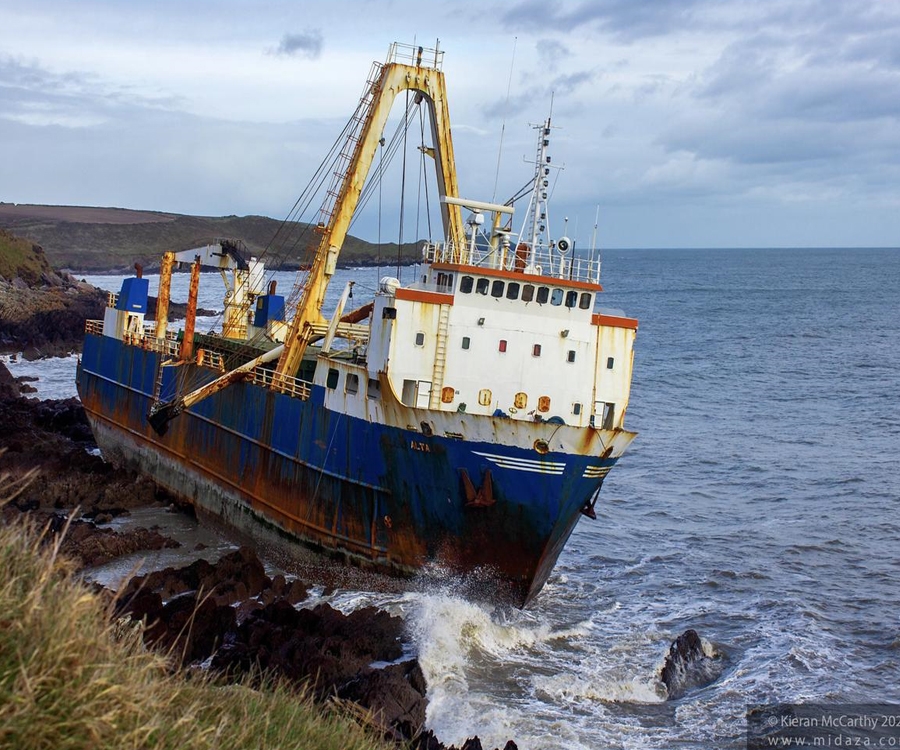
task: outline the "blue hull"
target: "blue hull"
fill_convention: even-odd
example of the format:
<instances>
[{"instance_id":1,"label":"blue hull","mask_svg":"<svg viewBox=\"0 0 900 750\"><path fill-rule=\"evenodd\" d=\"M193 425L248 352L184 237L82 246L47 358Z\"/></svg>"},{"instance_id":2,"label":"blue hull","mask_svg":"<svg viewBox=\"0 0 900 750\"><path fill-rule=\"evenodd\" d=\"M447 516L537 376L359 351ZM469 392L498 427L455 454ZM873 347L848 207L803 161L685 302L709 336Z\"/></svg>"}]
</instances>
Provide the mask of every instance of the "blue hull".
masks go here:
<instances>
[{"instance_id":1,"label":"blue hull","mask_svg":"<svg viewBox=\"0 0 900 750\"><path fill-rule=\"evenodd\" d=\"M231 526L254 537L260 529L287 549L299 544L381 572L411 577L433 562L461 574L493 579L503 596L522 607L542 588L584 507L595 496L615 458L552 452L538 457L534 450L482 441L466 440L371 422L326 408L324 387L313 386L307 400L249 383L238 383L202 401L171 422L165 435L156 435L147 421L162 355L104 336L87 334L78 374L78 390L102 450L111 460L138 467L170 491ZM166 368L161 392L173 391L176 375L210 381L218 372L189 365ZM472 487L486 495L487 502L472 502Z\"/></svg>"}]
</instances>

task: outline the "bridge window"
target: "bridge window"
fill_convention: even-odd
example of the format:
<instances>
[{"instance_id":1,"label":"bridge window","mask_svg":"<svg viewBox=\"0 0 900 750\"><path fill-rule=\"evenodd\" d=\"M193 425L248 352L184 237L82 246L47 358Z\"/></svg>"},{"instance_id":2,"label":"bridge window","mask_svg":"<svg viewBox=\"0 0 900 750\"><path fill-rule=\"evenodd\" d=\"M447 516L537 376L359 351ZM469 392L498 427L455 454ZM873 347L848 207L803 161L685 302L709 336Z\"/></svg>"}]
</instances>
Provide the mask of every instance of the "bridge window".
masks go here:
<instances>
[{"instance_id":1,"label":"bridge window","mask_svg":"<svg viewBox=\"0 0 900 750\"><path fill-rule=\"evenodd\" d=\"M438 288L443 290L448 291L452 289L453 281L453 275L449 273L442 272L438 272L437 277L437 284Z\"/></svg>"},{"instance_id":2,"label":"bridge window","mask_svg":"<svg viewBox=\"0 0 900 750\"><path fill-rule=\"evenodd\" d=\"M535 287L530 284L525 284L522 289L521 299L525 302L529 302L534 299Z\"/></svg>"},{"instance_id":3,"label":"bridge window","mask_svg":"<svg viewBox=\"0 0 900 750\"><path fill-rule=\"evenodd\" d=\"M354 373L348 373L345 384L345 391L350 394L354 394L358 393L359 387L359 376Z\"/></svg>"},{"instance_id":4,"label":"bridge window","mask_svg":"<svg viewBox=\"0 0 900 750\"><path fill-rule=\"evenodd\" d=\"M503 296L505 284L502 280L493 280L491 288L491 296L495 298L499 298Z\"/></svg>"},{"instance_id":5,"label":"bridge window","mask_svg":"<svg viewBox=\"0 0 900 750\"><path fill-rule=\"evenodd\" d=\"M585 292L581 294L579 304L579 308L584 310L592 308L593 294Z\"/></svg>"},{"instance_id":6,"label":"bridge window","mask_svg":"<svg viewBox=\"0 0 900 750\"><path fill-rule=\"evenodd\" d=\"M339 371L333 368L329 368L326 381L326 384L329 389L335 389L337 386L339 378Z\"/></svg>"},{"instance_id":7,"label":"bridge window","mask_svg":"<svg viewBox=\"0 0 900 750\"><path fill-rule=\"evenodd\" d=\"M474 278L471 276L462 276L459 289L461 293L467 294L472 292L473 287L474 283Z\"/></svg>"},{"instance_id":8,"label":"bridge window","mask_svg":"<svg viewBox=\"0 0 900 750\"><path fill-rule=\"evenodd\" d=\"M550 292L549 287L543 286L538 287L536 300L539 304L543 304L548 301Z\"/></svg>"},{"instance_id":9,"label":"bridge window","mask_svg":"<svg viewBox=\"0 0 900 750\"><path fill-rule=\"evenodd\" d=\"M563 290L555 287L552 291L550 299L551 305L556 306L561 306L563 299Z\"/></svg>"},{"instance_id":10,"label":"bridge window","mask_svg":"<svg viewBox=\"0 0 900 750\"><path fill-rule=\"evenodd\" d=\"M578 292L571 290L566 292L565 305L568 308L573 308L576 306L578 298Z\"/></svg>"},{"instance_id":11,"label":"bridge window","mask_svg":"<svg viewBox=\"0 0 900 750\"><path fill-rule=\"evenodd\" d=\"M520 284L517 282L510 282L507 286L506 296L508 299L515 300L519 298Z\"/></svg>"},{"instance_id":12,"label":"bridge window","mask_svg":"<svg viewBox=\"0 0 900 750\"><path fill-rule=\"evenodd\" d=\"M488 279L484 278L479 278L476 282L476 293L484 295L487 295L489 284Z\"/></svg>"}]
</instances>

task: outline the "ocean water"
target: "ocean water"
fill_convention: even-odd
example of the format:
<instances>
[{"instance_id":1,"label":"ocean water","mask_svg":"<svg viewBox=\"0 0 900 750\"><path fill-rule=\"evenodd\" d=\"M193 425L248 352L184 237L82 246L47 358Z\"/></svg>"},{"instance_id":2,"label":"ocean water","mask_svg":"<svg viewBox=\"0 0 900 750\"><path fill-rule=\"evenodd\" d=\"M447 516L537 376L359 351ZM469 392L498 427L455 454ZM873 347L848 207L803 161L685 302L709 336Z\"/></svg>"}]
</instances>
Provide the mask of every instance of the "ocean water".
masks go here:
<instances>
[{"instance_id":1,"label":"ocean water","mask_svg":"<svg viewBox=\"0 0 900 750\"><path fill-rule=\"evenodd\" d=\"M640 320L628 426L641 434L607 479L597 506L598 519L580 521L545 590L527 610L500 610L467 601L447 590L390 594L340 590L326 598L345 610L373 602L403 616L429 684L428 724L447 745L477 733L488 748L512 738L525 750L600 748L744 748L747 706L772 702L900 703L900 395L900 250L612 250L604 253L602 306L620 308ZM724 671L716 681L667 702L658 674L672 639L692 627L723 656ZM357 290L374 286L378 272L367 269Z\"/></svg>"}]
</instances>

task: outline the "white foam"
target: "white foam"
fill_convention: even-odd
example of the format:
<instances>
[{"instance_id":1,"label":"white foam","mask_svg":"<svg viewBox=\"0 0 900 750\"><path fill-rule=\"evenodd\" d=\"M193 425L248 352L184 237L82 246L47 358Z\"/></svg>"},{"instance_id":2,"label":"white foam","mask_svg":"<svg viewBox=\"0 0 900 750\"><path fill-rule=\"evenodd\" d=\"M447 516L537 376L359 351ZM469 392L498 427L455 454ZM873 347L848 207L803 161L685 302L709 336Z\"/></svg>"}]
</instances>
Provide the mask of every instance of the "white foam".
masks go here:
<instances>
[{"instance_id":1,"label":"white foam","mask_svg":"<svg viewBox=\"0 0 900 750\"><path fill-rule=\"evenodd\" d=\"M23 395L41 400L54 399L64 399L76 396L76 374L77 356L53 357L33 361L29 361L19 355L0 355L0 359L10 372L13 377L36 377L38 380L27 383L36 389L36 393Z\"/></svg>"},{"instance_id":2,"label":"white foam","mask_svg":"<svg viewBox=\"0 0 900 750\"><path fill-rule=\"evenodd\" d=\"M529 611L490 610L485 606L448 593L421 594L407 621L428 686L427 724L445 744L461 745L467 738L477 733L485 747L503 746L510 737L527 747L580 747L574 736L553 732L547 745L547 725L558 721L558 713L537 717L547 706L535 701L536 683L531 667L544 668L555 663L554 650L571 642L583 641L591 632L591 623L583 622L566 627L554 627ZM497 682L504 683L503 698L498 701ZM560 690L567 677L559 676Z\"/></svg>"},{"instance_id":3,"label":"white foam","mask_svg":"<svg viewBox=\"0 0 900 750\"><path fill-rule=\"evenodd\" d=\"M653 675L615 676L617 674L594 669L589 675L575 675L568 673L535 677L534 684L538 694L560 703L598 701L633 703L663 703L666 698L664 689L660 690L661 683Z\"/></svg>"}]
</instances>

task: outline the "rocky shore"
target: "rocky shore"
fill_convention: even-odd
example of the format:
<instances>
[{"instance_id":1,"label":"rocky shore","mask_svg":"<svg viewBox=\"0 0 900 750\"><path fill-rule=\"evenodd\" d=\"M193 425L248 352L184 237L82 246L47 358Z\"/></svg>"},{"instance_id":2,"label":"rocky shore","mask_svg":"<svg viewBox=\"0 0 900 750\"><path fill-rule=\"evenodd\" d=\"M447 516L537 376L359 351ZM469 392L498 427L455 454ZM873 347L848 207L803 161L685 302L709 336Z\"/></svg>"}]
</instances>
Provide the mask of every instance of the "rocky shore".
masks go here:
<instances>
[{"instance_id":1,"label":"rocky shore","mask_svg":"<svg viewBox=\"0 0 900 750\"><path fill-rule=\"evenodd\" d=\"M36 283L30 285L19 276L9 280L0 276L0 352L21 351L28 358L65 355L80 347L84 337L84 324L86 319L102 319L108 298L106 293L67 274L50 270L42 272Z\"/></svg>"},{"instance_id":2,"label":"rocky shore","mask_svg":"<svg viewBox=\"0 0 900 750\"><path fill-rule=\"evenodd\" d=\"M190 669L203 665L226 676L266 674L300 685L309 685L319 700L337 702L402 746L425 750L439 750L445 747L424 725L427 702L425 678L408 641L402 619L371 607L345 615L327 604L309 602L309 585L279 574L270 577L253 549L241 548L212 563L202 559L180 568L169 568L129 579L117 592L103 592L114 602L117 615L141 624L146 645L169 654L175 667ZM172 498L143 477L114 469L90 451L95 445L79 400L39 401L24 397L20 384L0 362L0 470L6 488L22 488L19 495L1 510L4 524L20 514L30 514L53 535L63 534L60 550L84 569L105 563L123 555L178 545L155 528L113 531L105 523L138 508L155 506L180 512ZM459 750L480 750L482 742L473 736ZM510 740L503 750L517 748Z\"/></svg>"}]
</instances>

